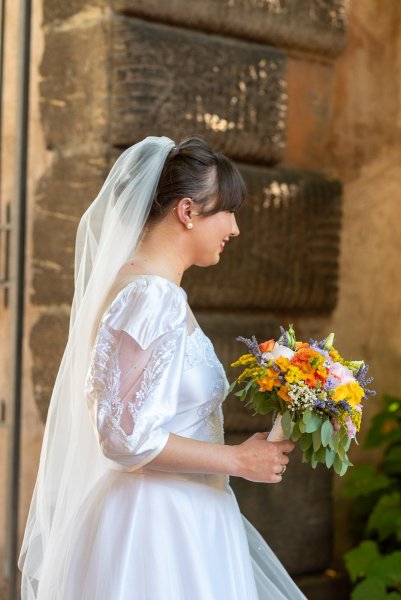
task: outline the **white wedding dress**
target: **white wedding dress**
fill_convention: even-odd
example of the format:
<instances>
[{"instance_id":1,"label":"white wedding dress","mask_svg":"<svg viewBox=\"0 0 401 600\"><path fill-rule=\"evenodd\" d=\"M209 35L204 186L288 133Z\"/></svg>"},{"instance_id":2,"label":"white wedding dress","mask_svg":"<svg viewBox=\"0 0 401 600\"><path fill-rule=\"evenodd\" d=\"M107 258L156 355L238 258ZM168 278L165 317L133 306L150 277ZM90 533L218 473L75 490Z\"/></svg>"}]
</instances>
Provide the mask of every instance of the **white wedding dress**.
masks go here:
<instances>
[{"instance_id":1,"label":"white wedding dress","mask_svg":"<svg viewBox=\"0 0 401 600\"><path fill-rule=\"evenodd\" d=\"M87 399L95 430L94 439L110 462L110 469L98 482L83 503L63 547L60 563L62 567L52 599L63 600L292 600L305 599L261 536L241 515L227 477L213 474L168 473L147 469L147 465L165 446L170 432L189 438L220 444L224 443L222 407L228 385L224 370L216 356L212 344L198 326L188 306L184 290L161 276L138 276L120 292L102 319L94 347L87 382Z\"/></svg>"}]
</instances>

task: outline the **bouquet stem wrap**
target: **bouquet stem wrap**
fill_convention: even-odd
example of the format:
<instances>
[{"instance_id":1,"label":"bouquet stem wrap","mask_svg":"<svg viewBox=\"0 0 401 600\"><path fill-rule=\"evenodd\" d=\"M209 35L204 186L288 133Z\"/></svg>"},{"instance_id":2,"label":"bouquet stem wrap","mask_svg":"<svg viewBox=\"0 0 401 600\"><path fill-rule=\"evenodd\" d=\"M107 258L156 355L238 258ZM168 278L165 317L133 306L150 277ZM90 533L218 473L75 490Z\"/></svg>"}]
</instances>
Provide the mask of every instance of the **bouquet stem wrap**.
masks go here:
<instances>
[{"instance_id":1,"label":"bouquet stem wrap","mask_svg":"<svg viewBox=\"0 0 401 600\"><path fill-rule=\"evenodd\" d=\"M272 428L267 437L267 441L272 442L277 442L289 439L289 436L285 435L281 424L282 416L279 412L274 420Z\"/></svg>"}]
</instances>

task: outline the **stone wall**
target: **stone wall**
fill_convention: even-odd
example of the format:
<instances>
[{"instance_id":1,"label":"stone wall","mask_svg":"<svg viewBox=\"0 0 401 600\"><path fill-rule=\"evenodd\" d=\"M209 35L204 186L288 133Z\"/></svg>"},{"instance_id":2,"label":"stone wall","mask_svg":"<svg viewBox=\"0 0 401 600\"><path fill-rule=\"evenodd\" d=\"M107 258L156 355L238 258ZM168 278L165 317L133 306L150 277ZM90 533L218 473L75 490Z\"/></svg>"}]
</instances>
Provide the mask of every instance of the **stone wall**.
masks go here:
<instances>
[{"instance_id":1,"label":"stone wall","mask_svg":"<svg viewBox=\"0 0 401 600\"><path fill-rule=\"evenodd\" d=\"M383 232L395 227L397 206L399 119L399 91L394 69L399 69L399 49L395 36L400 12L396 0L388 0L391 10L382 11L378 2L355 0L350 6L349 42L346 48L344 2L333 0L198 0L189 11L184 0L165 2L133 0L101 0L65 2L37 0L34 4L34 40L32 102L29 241L25 394L24 403L21 525L25 518L36 469L43 424L54 378L65 342L72 291L72 262L75 230L80 215L94 197L117 151L149 134L166 134L176 139L195 131L238 162L248 183L251 198L240 214L241 237L224 254L224 259L217 269L189 273L185 284L197 315L227 365L240 349L232 340L238 333L268 337L277 331L278 322L294 322L301 337L320 337L335 327L342 350L368 358L379 367L379 388L397 392L397 290L374 303L370 285L385 287L398 279L393 242ZM301 470L296 458L281 488L237 483L241 504L293 572L321 571L330 563L332 527L330 513L331 477L324 471ZM267 427L262 420L252 419L230 398L225 411L229 441L238 441L244 433ZM341 190L338 180L345 182L340 287L338 277ZM305 530L293 518L305 503L305 494L311 504L328 508L323 512L305 511ZM312 520L318 536L301 563L297 557L304 552L304 541ZM382 110L375 90L390 85ZM373 354L386 331L386 353ZM290 524L284 531L272 524L279 521ZM373 242L376 253L365 258ZM247 251L255 262L243 258ZM226 282L224 293L218 282ZM366 318L371 326L367 335Z\"/></svg>"}]
</instances>

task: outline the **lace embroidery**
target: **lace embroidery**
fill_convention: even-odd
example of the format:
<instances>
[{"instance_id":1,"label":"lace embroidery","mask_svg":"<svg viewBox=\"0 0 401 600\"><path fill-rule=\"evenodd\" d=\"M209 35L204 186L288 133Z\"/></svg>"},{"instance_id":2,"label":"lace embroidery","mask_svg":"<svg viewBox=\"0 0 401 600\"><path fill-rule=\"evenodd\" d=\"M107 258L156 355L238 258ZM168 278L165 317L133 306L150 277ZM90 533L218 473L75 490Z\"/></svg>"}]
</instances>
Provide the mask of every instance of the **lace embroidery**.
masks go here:
<instances>
[{"instance_id":1,"label":"lace embroidery","mask_svg":"<svg viewBox=\"0 0 401 600\"><path fill-rule=\"evenodd\" d=\"M221 368L222 373L217 378L213 387L210 400L198 408L197 412L199 416L204 417L204 423L209 435L208 434L209 439L215 443L224 443L224 422L222 408L222 403L224 400L226 394L227 388L226 380L223 369Z\"/></svg>"},{"instance_id":2,"label":"lace embroidery","mask_svg":"<svg viewBox=\"0 0 401 600\"><path fill-rule=\"evenodd\" d=\"M86 393L88 404L97 408L97 421L101 422L108 417L111 428L115 431L120 431L120 424L123 407L119 399L119 383L121 374L118 363L118 355L117 351L118 343L115 335L112 329L105 325L100 328L92 354L91 359L91 364L86 383Z\"/></svg>"},{"instance_id":3,"label":"lace embroidery","mask_svg":"<svg viewBox=\"0 0 401 600\"><path fill-rule=\"evenodd\" d=\"M188 338L185 359L184 370L187 370L205 362L210 367L214 367L221 364L220 363L215 353L212 343L198 326Z\"/></svg>"},{"instance_id":4,"label":"lace embroidery","mask_svg":"<svg viewBox=\"0 0 401 600\"><path fill-rule=\"evenodd\" d=\"M140 390L135 394L136 398L135 402L129 402L128 405L130 413L134 420L137 416L141 408L145 402L152 394L160 381L162 375L167 365L173 358L176 346L177 335L176 337L168 340L155 349L147 366L144 372Z\"/></svg>"},{"instance_id":5,"label":"lace embroidery","mask_svg":"<svg viewBox=\"0 0 401 600\"><path fill-rule=\"evenodd\" d=\"M163 372L174 356L176 341L180 331L173 332L175 337L171 337L155 349L144 372L140 389L135 396L135 401L127 402L127 408L132 420L132 433L127 433L121 425L121 421L124 410L124 405L120 398L120 382L121 374L118 362L118 341L113 329L104 324L99 331L91 358L91 364L86 383L86 394L88 403L97 413L96 418L98 431L102 430L102 424L108 425L112 431L118 434L122 444L126 449L131 450L135 442L135 421L145 401L149 401L161 379Z\"/></svg>"}]
</instances>

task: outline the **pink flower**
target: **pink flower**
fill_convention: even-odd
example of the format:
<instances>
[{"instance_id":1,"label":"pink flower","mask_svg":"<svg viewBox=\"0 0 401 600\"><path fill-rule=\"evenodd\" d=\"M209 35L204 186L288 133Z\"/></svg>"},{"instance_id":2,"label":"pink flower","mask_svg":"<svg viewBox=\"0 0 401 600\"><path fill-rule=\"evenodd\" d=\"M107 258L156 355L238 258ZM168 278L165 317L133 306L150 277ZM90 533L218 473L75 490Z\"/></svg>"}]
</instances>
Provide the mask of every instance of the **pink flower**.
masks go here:
<instances>
[{"instance_id":1,"label":"pink flower","mask_svg":"<svg viewBox=\"0 0 401 600\"><path fill-rule=\"evenodd\" d=\"M338 433L340 429L340 423L333 417L331 417L330 420L333 426L334 433Z\"/></svg>"},{"instance_id":2,"label":"pink flower","mask_svg":"<svg viewBox=\"0 0 401 600\"><path fill-rule=\"evenodd\" d=\"M354 438L356 435L356 431L357 431L356 427L353 423L350 416L348 415L346 416L346 420L347 434L348 438Z\"/></svg>"},{"instance_id":3,"label":"pink flower","mask_svg":"<svg viewBox=\"0 0 401 600\"><path fill-rule=\"evenodd\" d=\"M344 385L355 381L354 375L353 375L352 371L343 365L337 362L333 362L330 366L330 376L338 380L339 384Z\"/></svg>"}]
</instances>

